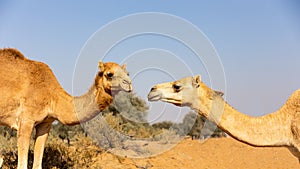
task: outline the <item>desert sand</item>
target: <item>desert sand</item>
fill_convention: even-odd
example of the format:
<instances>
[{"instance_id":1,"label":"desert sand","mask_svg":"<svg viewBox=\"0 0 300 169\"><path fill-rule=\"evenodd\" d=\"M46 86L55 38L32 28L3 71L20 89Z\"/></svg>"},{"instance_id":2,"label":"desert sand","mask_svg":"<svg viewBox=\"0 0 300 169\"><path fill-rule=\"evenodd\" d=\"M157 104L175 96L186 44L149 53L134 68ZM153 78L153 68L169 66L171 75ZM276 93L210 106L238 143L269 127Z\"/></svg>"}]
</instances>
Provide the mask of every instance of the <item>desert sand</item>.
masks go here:
<instances>
[{"instance_id":1,"label":"desert sand","mask_svg":"<svg viewBox=\"0 0 300 169\"><path fill-rule=\"evenodd\" d=\"M140 158L132 159L124 157L120 157L116 156L111 153L105 153L96 158L98 161L93 165L106 169L299 169L300 165L297 158L285 147L254 147L237 141L231 138L211 138L205 141L195 140L188 138L182 141L177 145L168 151L156 156L148 158Z\"/></svg>"}]
</instances>

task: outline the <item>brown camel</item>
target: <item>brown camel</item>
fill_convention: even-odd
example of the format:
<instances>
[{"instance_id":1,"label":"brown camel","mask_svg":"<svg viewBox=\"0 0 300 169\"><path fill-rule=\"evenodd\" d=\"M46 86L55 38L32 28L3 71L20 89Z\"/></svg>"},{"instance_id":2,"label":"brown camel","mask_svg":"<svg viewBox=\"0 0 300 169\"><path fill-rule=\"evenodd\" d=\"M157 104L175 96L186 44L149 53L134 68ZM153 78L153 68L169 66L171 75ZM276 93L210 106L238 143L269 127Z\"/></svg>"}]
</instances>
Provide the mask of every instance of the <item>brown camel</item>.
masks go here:
<instances>
[{"instance_id":1,"label":"brown camel","mask_svg":"<svg viewBox=\"0 0 300 169\"><path fill-rule=\"evenodd\" d=\"M121 90L129 92L132 90L131 80L128 76L125 64L121 68L118 64L110 62L106 63L98 62L99 71L95 78L94 83L86 94L78 97L74 97L70 95L61 87L52 71L46 64L39 62L30 60L24 57L17 49L0 49L0 124L17 130L18 142L18 169L27 169L28 153L31 134L34 127L36 129L36 133L34 151L34 161L33 168L42 168L42 160L45 144L53 121L57 120L66 125L75 125L89 120L96 116L99 112L107 107L113 100L112 94Z\"/></svg>"},{"instance_id":2,"label":"brown camel","mask_svg":"<svg viewBox=\"0 0 300 169\"><path fill-rule=\"evenodd\" d=\"M159 84L153 87L148 96L149 101L156 101L160 100L174 104L178 106L187 106L209 119L213 121L222 129L237 140L256 146L287 146L296 148L297 157L299 158L300 142L300 89L294 92L283 106L276 112L259 117L251 117L239 112L233 108L222 98L222 94L211 89L202 82L199 75L194 77L187 77L174 82Z\"/></svg>"}]
</instances>

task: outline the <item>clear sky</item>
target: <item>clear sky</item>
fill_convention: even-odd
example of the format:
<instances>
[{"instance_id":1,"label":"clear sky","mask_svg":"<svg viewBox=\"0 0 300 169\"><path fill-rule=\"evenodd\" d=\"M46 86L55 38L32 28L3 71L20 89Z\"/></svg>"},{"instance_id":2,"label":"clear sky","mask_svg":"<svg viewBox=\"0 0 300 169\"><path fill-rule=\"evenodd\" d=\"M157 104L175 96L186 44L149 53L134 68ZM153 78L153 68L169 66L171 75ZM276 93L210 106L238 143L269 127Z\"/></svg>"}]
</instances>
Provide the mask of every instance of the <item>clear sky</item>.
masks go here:
<instances>
[{"instance_id":1,"label":"clear sky","mask_svg":"<svg viewBox=\"0 0 300 169\"><path fill-rule=\"evenodd\" d=\"M156 0L146 1L129 0L123 1L73 1L69 0L33 1L20 1L0 0L0 47L13 47L18 49L29 58L47 63L54 72L62 86L70 93L79 94L88 89L88 84L92 84L93 73L88 76L86 85L78 87L79 93L72 91L74 73L76 60L87 41L101 28L119 18L138 13L149 12L166 13L183 19L197 27L208 38L218 54L224 70L226 83L226 87L220 87L217 83L214 88L225 91L227 101L234 107L244 113L255 116L263 115L277 110L286 100L291 93L300 87L300 9L300 2L296 0L262 0L240 1L236 0L220 1L204 1L200 0L188 1L173 0L169 1ZM104 61L127 62L127 68L133 72L132 76L136 94L144 98L153 84L168 81L190 75L201 74L204 82L210 83L209 70L205 69L205 63L193 61L193 53L181 43L168 37L153 35L144 35L130 38L116 46L108 53L99 53L99 60L106 54ZM165 104L150 103L150 120L155 121L157 109L164 109ZM176 116L171 112L181 110L169 105L164 115L159 115L161 121ZM177 62L168 62L174 57L181 61L186 63L184 69L176 67ZM146 72L136 65L143 65L152 66L158 69ZM123 27L118 30L130 29L134 26L138 27L140 23L133 23L128 27ZM86 67L96 71L97 62ZM170 31L177 31L178 27L171 27ZM79 57L79 61L89 59ZM175 69L162 69L164 66ZM130 65L132 58L135 64Z\"/></svg>"}]
</instances>

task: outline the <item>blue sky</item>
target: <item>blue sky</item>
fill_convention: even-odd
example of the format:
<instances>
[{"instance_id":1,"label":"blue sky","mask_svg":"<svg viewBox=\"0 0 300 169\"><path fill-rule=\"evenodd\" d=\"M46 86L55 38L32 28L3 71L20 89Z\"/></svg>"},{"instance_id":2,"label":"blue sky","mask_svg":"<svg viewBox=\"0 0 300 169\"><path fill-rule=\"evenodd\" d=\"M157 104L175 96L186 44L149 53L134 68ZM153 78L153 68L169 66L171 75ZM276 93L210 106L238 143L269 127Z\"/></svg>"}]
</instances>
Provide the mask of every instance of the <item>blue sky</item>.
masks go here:
<instances>
[{"instance_id":1,"label":"blue sky","mask_svg":"<svg viewBox=\"0 0 300 169\"><path fill-rule=\"evenodd\" d=\"M156 0L146 1L73 1L69 0L61 1L57 0L45 1L17 1L0 0L0 47L13 47L18 49L29 58L45 62L51 67L61 84L67 92L72 93L72 79L77 57L88 39L101 28L119 18L141 12L158 12L170 14L182 18L191 23L201 30L214 46L223 65L227 87L219 89L225 91L227 101L234 107L240 111L250 115L257 116L275 111L283 104L291 93L300 87L300 80L299 76L300 70L300 13L299 9L300 3L296 0L265 0L239 1L235 0L223 1L160 1ZM178 55L181 60L185 61L194 74L201 74L204 81L209 84L210 79L204 64L192 62L192 54L179 43L164 37L147 35L130 40L117 47L107 55L113 55L117 57L107 57L107 61L119 61L137 52L143 54L149 59L148 53L143 53L142 49L161 49L154 51L163 58L167 58L173 54ZM171 80L170 74L155 74L148 72L134 80L137 94L144 98L151 86L157 82L161 82ZM174 114L168 114L172 111L180 109L171 106L167 113L161 119L173 118ZM186 76L188 72L176 74L176 78ZM81 87L80 91L88 90L88 86ZM153 80L146 83L142 77ZM136 66L128 64L128 69L132 69ZM96 67L97 63L93 64L86 67ZM152 107L159 106L164 107L164 104L156 105ZM161 60L158 62L167 63L167 61ZM137 27L140 23L134 23ZM174 27L170 31L178 29ZM100 52L99 58L103 57ZM125 27L119 29L130 29Z\"/></svg>"}]
</instances>

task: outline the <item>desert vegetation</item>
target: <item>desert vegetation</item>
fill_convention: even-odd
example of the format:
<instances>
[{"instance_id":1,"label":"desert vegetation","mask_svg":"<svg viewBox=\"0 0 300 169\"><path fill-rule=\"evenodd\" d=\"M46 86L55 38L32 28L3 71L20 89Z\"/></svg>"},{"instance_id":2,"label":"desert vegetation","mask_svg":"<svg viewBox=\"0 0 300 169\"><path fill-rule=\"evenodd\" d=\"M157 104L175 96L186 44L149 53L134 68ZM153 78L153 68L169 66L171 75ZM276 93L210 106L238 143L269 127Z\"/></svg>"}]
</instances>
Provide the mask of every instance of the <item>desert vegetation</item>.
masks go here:
<instances>
[{"instance_id":1,"label":"desert vegetation","mask_svg":"<svg viewBox=\"0 0 300 169\"><path fill-rule=\"evenodd\" d=\"M102 168L98 162L100 155L104 153L111 153L119 155L118 160L127 157L148 157L157 154L159 150L152 150L151 145L153 143L163 146L172 147L184 137L189 136L195 139L203 139L210 136L217 137L224 136L224 133L211 122L209 122L203 117L191 112L186 115L181 123L175 123L168 121L158 123L150 125L147 121L147 115L148 107L145 101L132 93L120 92L115 98L112 104L100 114L90 121L76 126L69 126L63 125L57 121L53 123L51 131L47 142L43 159L43 168ZM0 127L0 154L4 161L3 168L17 168L17 144L16 131L6 127ZM29 167L32 167L33 159L33 142L32 140L29 155Z\"/></svg>"}]
</instances>

